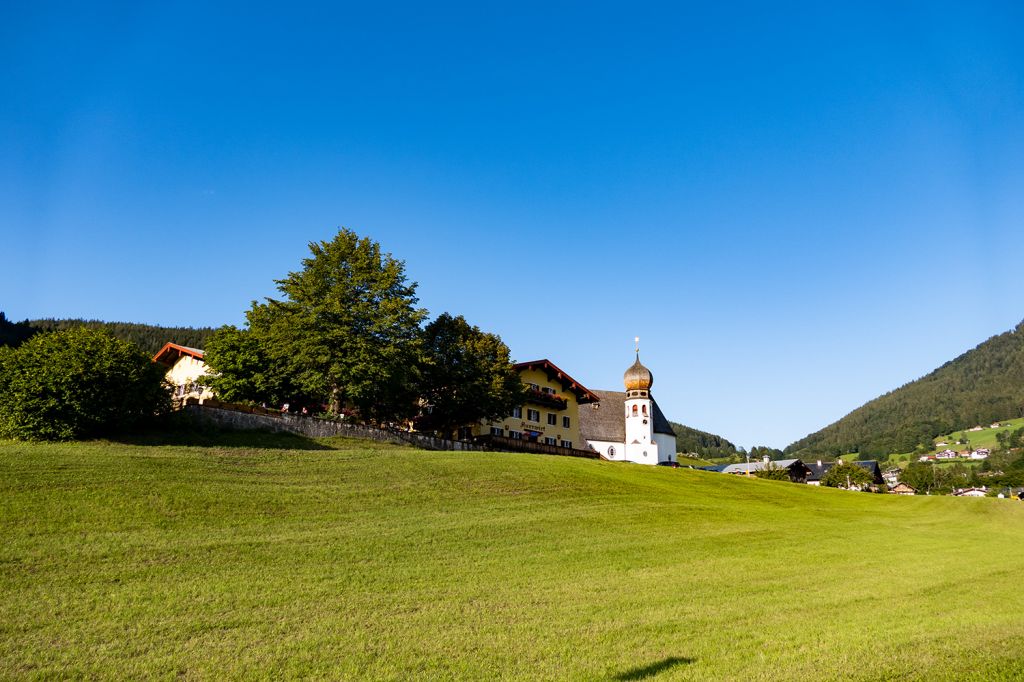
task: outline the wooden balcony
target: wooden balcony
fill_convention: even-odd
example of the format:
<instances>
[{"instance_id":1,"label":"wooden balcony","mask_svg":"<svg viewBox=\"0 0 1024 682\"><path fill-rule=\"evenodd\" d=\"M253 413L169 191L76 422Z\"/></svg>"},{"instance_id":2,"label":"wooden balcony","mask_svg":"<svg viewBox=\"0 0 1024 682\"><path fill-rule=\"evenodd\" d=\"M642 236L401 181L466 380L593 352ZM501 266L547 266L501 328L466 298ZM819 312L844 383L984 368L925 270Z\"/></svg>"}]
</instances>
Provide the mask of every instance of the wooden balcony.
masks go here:
<instances>
[{"instance_id":1,"label":"wooden balcony","mask_svg":"<svg viewBox=\"0 0 1024 682\"><path fill-rule=\"evenodd\" d=\"M526 402L536 404L557 410L566 410L569 402L564 398L556 394L548 393L536 389L528 388L525 392L525 398Z\"/></svg>"}]
</instances>

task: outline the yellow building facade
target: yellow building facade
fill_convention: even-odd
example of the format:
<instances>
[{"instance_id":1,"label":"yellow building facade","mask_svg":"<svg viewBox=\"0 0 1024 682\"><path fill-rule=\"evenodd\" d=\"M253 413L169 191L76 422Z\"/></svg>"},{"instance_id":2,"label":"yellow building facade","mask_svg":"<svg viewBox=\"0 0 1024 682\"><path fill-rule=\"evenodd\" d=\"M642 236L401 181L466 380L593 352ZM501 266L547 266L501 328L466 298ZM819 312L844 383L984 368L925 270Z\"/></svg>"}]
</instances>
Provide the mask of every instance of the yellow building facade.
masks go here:
<instances>
[{"instance_id":1,"label":"yellow building facade","mask_svg":"<svg viewBox=\"0 0 1024 682\"><path fill-rule=\"evenodd\" d=\"M528 391L523 406L514 409L512 414L499 421L484 422L472 427L472 436L493 436L541 443L561 447L583 450L587 445L580 433L579 406L598 401L597 396L547 359L518 363L515 367Z\"/></svg>"}]
</instances>

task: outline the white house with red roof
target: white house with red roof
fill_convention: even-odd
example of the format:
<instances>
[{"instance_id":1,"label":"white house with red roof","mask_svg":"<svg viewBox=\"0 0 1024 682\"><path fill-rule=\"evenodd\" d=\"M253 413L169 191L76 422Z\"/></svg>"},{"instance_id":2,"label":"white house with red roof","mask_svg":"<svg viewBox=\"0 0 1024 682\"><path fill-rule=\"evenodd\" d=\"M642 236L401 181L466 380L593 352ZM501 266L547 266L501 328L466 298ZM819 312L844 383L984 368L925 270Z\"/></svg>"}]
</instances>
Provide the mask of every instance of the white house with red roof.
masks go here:
<instances>
[{"instance_id":1,"label":"white house with red roof","mask_svg":"<svg viewBox=\"0 0 1024 682\"><path fill-rule=\"evenodd\" d=\"M167 367L166 380L174 386L174 396L176 400L183 400L187 398L197 398L201 403L208 398L213 398L213 393L205 384L203 379L208 373L208 368L205 363L203 350L168 342L154 357L153 361Z\"/></svg>"}]
</instances>

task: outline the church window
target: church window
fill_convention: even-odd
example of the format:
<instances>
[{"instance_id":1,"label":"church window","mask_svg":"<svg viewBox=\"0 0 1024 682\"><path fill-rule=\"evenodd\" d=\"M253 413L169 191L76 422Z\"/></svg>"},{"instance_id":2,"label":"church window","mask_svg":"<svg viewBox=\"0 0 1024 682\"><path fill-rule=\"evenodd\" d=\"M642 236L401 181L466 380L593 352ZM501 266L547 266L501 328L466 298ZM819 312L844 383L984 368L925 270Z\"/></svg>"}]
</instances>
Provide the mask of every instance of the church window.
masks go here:
<instances>
[{"instance_id":1,"label":"church window","mask_svg":"<svg viewBox=\"0 0 1024 682\"><path fill-rule=\"evenodd\" d=\"M632 414L633 416L637 416L638 414L638 409L636 405L633 405L632 408Z\"/></svg>"},{"instance_id":2,"label":"church window","mask_svg":"<svg viewBox=\"0 0 1024 682\"><path fill-rule=\"evenodd\" d=\"M647 416L647 406L645 405L642 406L642 411L643 415Z\"/></svg>"}]
</instances>

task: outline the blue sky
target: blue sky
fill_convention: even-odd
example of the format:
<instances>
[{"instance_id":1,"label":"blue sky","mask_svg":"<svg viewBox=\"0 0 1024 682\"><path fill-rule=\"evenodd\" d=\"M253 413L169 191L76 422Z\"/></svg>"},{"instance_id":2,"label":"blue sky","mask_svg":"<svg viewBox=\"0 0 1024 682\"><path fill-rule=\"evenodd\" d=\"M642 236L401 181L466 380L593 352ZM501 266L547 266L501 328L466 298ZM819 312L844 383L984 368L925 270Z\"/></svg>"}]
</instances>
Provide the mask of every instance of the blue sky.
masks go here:
<instances>
[{"instance_id":1,"label":"blue sky","mask_svg":"<svg viewBox=\"0 0 1024 682\"><path fill-rule=\"evenodd\" d=\"M638 334L644 362L656 373L654 393L671 419L721 434L742 445L784 445L832 421L871 398L917 377L1024 318L1019 270L1024 226L1024 12L1018 3L922 3L895 10L886 3L689 6L586 3L322 5L97 4L73 8L7 3L0 9L0 304L9 317L82 317L179 325L239 324L250 300L273 294L273 280L296 268L310 240L329 239L340 224L373 237L405 263L431 313L450 311L502 336L519 360L548 357L591 388L618 389Z\"/></svg>"}]
</instances>

